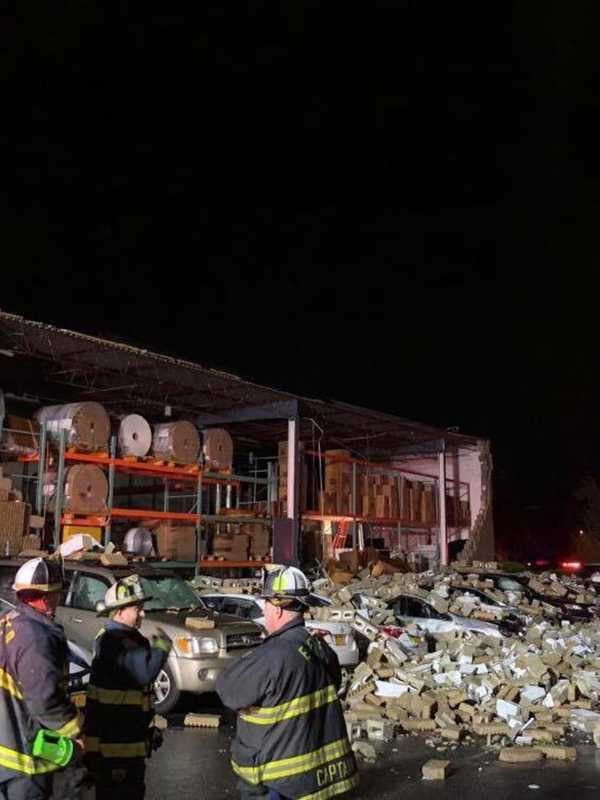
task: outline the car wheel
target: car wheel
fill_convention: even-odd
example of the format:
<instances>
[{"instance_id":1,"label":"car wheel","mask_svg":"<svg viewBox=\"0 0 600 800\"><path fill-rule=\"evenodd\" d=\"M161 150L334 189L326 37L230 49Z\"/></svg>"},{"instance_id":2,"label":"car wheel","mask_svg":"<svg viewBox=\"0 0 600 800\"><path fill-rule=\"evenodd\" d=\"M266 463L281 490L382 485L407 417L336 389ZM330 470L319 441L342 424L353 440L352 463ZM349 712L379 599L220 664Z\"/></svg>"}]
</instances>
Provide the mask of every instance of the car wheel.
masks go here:
<instances>
[{"instance_id":1,"label":"car wheel","mask_svg":"<svg viewBox=\"0 0 600 800\"><path fill-rule=\"evenodd\" d=\"M156 678L153 686L154 700L155 705L154 710L159 714L167 714L173 710L181 697L181 692L177 687L171 671L166 664L161 670Z\"/></svg>"}]
</instances>

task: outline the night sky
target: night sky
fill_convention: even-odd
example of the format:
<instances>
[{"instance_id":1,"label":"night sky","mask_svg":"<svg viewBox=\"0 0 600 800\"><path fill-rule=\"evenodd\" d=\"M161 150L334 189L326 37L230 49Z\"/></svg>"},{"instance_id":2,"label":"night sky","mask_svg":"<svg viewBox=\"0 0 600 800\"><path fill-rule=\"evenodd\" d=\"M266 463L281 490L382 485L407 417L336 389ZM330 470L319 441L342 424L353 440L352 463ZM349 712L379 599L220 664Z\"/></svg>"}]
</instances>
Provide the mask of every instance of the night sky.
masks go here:
<instances>
[{"instance_id":1,"label":"night sky","mask_svg":"<svg viewBox=\"0 0 600 800\"><path fill-rule=\"evenodd\" d=\"M14 75L23 126L15 152L20 187L2 221L4 273L0 307L39 320L144 344L303 394L332 397L493 439L497 537L515 556L561 550L575 523L569 497L584 473L600 469L598 346L599 84L597 48L598 2L541 2L332 4L300 2L206 3L199 12L153 11L138 3L34 3L18 29Z\"/></svg>"}]
</instances>

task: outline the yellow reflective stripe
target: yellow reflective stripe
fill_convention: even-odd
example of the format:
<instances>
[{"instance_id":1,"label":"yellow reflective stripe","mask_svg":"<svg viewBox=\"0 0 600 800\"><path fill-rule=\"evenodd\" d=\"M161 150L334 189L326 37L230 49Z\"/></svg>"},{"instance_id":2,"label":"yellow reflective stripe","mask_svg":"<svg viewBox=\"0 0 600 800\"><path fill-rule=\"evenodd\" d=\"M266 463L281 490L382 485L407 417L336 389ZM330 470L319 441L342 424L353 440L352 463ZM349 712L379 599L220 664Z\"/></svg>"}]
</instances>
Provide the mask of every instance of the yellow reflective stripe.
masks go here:
<instances>
[{"instance_id":1,"label":"yellow reflective stripe","mask_svg":"<svg viewBox=\"0 0 600 800\"><path fill-rule=\"evenodd\" d=\"M23 695L11 675L0 667L0 689L4 689L17 699L21 700L23 699Z\"/></svg>"},{"instance_id":2,"label":"yellow reflective stripe","mask_svg":"<svg viewBox=\"0 0 600 800\"><path fill-rule=\"evenodd\" d=\"M102 704L121 705L130 705L139 706L144 710L149 710L151 700L150 695L138 690L112 690L90 685L87 690L87 697Z\"/></svg>"},{"instance_id":3,"label":"yellow reflective stripe","mask_svg":"<svg viewBox=\"0 0 600 800\"><path fill-rule=\"evenodd\" d=\"M272 588L273 591L281 591L285 590L284 579L284 572L277 576L273 579Z\"/></svg>"},{"instance_id":4,"label":"yellow reflective stripe","mask_svg":"<svg viewBox=\"0 0 600 800\"><path fill-rule=\"evenodd\" d=\"M304 714L310 711L337 700L337 694L334 686L330 685L310 694L302 696L291 701L272 707L252 707L247 710L251 713L240 712L240 719L249 723L263 725L269 725Z\"/></svg>"},{"instance_id":5,"label":"yellow reflective stripe","mask_svg":"<svg viewBox=\"0 0 600 800\"><path fill-rule=\"evenodd\" d=\"M99 737L87 737L85 744L85 751L91 753L99 753L103 756L109 758L123 758L146 757L147 753L147 747L146 742L112 743L101 742Z\"/></svg>"},{"instance_id":6,"label":"yellow reflective stripe","mask_svg":"<svg viewBox=\"0 0 600 800\"><path fill-rule=\"evenodd\" d=\"M302 796L299 800L326 800L341 793L349 791L357 786L359 782L359 778L358 774L352 775L352 777L336 783L332 784L321 790L311 794Z\"/></svg>"},{"instance_id":7,"label":"yellow reflective stripe","mask_svg":"<svg viewBox=\"0 0 600 800\"><path fill-rule=\"evenodd\" d=\"M15 751L0 745L0 765L12 770L31 775L34 774L40 774L52 771L58 769L58 765L50 762L39 759L35 759L29 755Z\"/></svg>"},{"instance_id":8,"label":"yellow reflective stripe","mask_svg":"<svg viewBox=\"0 0 600 800\"><path fill-rule=\"evenodd\" d=\"M78 736L81 731L83 720L80 713L77 712L76 716L59 728L52 731L54 733L61 736L72 738Z\"/></svg>"},{"instance_id":9,"label":"yellow reflective stripe","mask_svg":"<svg viewBox=\"0 0 600 800\"><path fill-rule=\"evenodd\" d=\"M253 784L258 784L268 780L275 780L287 777L311 770L328 762L342 757L352 750L348 739L344 737L308 753L293 757L270 762L252 767L242 767L232 760L232 766L234 771L245 780Z\"/></svg>"}]
</instances>

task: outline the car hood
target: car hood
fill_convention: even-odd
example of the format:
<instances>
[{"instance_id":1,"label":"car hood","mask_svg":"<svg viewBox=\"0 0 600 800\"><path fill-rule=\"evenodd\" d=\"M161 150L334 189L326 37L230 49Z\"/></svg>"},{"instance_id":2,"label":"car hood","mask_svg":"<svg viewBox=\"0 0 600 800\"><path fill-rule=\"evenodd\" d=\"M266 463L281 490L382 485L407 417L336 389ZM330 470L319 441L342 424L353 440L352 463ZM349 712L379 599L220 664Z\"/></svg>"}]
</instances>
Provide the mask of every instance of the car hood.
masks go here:
<instances>
[{"instance_id":1,"label":"car hood","mask_svg":"<svg viewBox=\"0 0 600 800\"><path fill-rule=\"evenodd\" d=\"M193 611L186 610L176 611L146 611L141 631L146 635L153 633L156 626L160 626L170 635L181 635L182 630L188 631L192 630L185 625L186 619L191 618L204 619L214 623L214 627L207 627L205 631L201 629L194 629L194 634L212 636L216 630L228 634L234 633L255 632L259 627L253 621L243 620L235 616L227 614L221 614L208 609L197 609Z\"/></svg>"}]
</instances>

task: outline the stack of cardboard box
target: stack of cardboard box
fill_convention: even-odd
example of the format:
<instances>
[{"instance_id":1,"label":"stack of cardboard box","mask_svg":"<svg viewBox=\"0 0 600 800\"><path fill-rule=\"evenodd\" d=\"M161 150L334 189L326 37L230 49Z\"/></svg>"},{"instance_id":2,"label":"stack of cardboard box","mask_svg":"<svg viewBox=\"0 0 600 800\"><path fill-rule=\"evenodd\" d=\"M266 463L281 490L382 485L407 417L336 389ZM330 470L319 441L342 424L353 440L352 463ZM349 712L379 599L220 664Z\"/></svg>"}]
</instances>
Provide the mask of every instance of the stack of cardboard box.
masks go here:
<instances>
[{"instance_id":1,"label":"stack of cardboard box","mask_svg":"<svg viewBox=\"0 0 600 800\"><path fill-rule=\"evenodd\" d=\"M270 549L270 534L269 527L263 524L255 523L240 525L240 534L247 535L249 544L248 547L250 557L254 559L262 559L269 555Z\"/></svg>"},{"instance_id":2,"label":"stack of cardboard box","mask_svg":"<svg viewBox=\"0 0 600 800\"><path fill-rule=\"evenodd\" d=\"M347 450L330 450L325 452L325 489L320 494L320 503L323 513L331 515L348 515L352 513L352 464L348 461L350 454Z\"/></svg>"},{"instance_id":3,"label":"stack of cardboard box","mask_svg":"<svg viewBox=\"0 0 600 800\"><path fill-rule=\"evenodd\" d=\"M159 526L156 531L156 544L160 556L169 560L196 561L196 530L194 526L174 525L170 523L166 523Z\"/></svg>"},{"instance_id":4,"label":"stack of cardboard box","mask_svg":"<svg viewBox=\"0 0 600 800\"><path fill-rule=\"evenodd\" d=\"M400 492L405 492L405 504L408 509L409 497L408 487L403 479L399 480L392 476L385 474L376 474L369 473L361 475L361 495L359 508L362 512L362 517L371 518L396 519L400 516Z\"/></svg>"},{"instance_id":5,"label":"stack of cardboard box","mask_svg":"<svg viewBox=\"0 0 600 800\"><path fill-rule=\"evenodd\" d=\"M0 467L0 556L14 555L19 553L22 549L23 536L28 533L28 523L30 511L29 505L23 502L22 495L20 491L13 488L11 479L2 477L2 471Z\"/></svg>"},{"instance_id":6,"label":"stack of cardboard box","mask_svg":"<svg viewBox=\"0 0 600 800\"><path fill-rule=\"evenodd\" d=\"M249 541L249 535L240 533L238 534L214 534L212 545L212 555L216 558L221 558L232 561L244 561L248 559Z\"/></svg>"}]
</instances>

